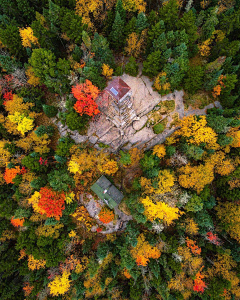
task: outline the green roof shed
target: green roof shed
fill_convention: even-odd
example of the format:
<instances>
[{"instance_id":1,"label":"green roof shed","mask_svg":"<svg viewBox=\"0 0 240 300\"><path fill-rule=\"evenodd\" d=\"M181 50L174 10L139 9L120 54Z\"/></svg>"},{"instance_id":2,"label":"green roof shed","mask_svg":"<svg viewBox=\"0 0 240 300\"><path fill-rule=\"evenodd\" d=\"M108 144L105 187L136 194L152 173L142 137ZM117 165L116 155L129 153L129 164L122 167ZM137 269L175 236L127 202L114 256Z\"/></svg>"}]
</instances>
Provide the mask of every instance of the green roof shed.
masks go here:
<instances>
[{"instance_id":1,"label":"green roof shed","mask_svg":"<svg viewBox=\"0 0 240 300\"><path fill-rule=\"evenodd\" d=\"M101 199L112 209L118 205L119 205L124 196L105 176L101 176L91 187L91 190L95 192L100 199Z\"/></svg>"}]
</instances>

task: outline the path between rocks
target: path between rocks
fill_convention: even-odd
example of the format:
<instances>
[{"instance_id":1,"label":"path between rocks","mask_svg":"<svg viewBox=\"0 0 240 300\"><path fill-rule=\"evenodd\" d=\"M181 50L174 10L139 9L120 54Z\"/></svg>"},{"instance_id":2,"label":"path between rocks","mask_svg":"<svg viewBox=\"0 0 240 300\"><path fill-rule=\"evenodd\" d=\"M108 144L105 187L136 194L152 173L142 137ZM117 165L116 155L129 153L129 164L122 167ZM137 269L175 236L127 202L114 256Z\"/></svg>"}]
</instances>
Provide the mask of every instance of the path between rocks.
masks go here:
<instances>
[{"instance_id":1,"label":"path between rocks","mask_svg":"<svg viewBox=\"0 0 240 300\"><path fill-rule=\"evenodd\" d=\"M131 125L124 129L124 134L122 137L120 131L111 121L107 120L105 115L101 115L97 122L90 122L89 128L86 135L81 135L76 131L72 131L66 126L65 126L55 118L52 119L58 128L61 136L65 136L69 135L76 143L88 142L101 151L101 143L107 145L106 151L115 152L121 149L126 150L136 147L143 149L148 149L159 143L163 143L167 137L173 133L177 128L173 126L171 129L172 116L177 113L180 118L191 115L206 115L206 109L214 107L222 108L218 101L208 105L202 109L193 109L190 107L185 111L183 99L184 94L183 90L174 92L164 96L159 95L152 87L152 82L145 76L134 77L124 74L120 77L132 88L132 96L133 106L137 115L141 119L138 121L134 121ZM147 122L149 113L154 110L156 106L162 101L168 101L173 99L175 102L175 109L171 114L167 116L168 120L165 130L159 134L155 134Z\"/></svg>"}]
</instances>

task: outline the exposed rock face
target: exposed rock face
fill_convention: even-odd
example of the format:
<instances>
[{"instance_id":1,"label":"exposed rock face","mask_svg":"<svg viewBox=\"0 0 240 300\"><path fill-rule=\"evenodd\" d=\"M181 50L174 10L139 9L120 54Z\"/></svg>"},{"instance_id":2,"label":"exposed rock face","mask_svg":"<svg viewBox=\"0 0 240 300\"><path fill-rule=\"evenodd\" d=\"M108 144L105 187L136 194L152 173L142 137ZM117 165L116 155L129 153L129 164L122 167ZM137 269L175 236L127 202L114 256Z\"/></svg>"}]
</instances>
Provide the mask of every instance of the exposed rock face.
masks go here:
<instances>
[{"instance_id":1,"label":"exposed rock face","mask_svg":"<svg viewBox=\"0 0 240 300\"><path fill-rule=\"evenodd\" d=\"M131 88L132 92L132 106L139 120L133 122L129 125L121 129L117 128L112 121L109 120L106 115L102 114L97 121L91 122L88 130L87 135L81 135L76 131L73 132L69 130L67 126L63 126L56 118L53 119L56 125L58 126L61 136L66 136L69 134L75 141L77 143L88 141L94 145L97 149L101 149L98 144L101 143L109 145L108 151L115 152L122 148L123 149L128 150L134 147L148 149L157 144L163 143L167 137L173 133L176 129L175 124L171 124L174 120L174 115L177 114L180 119L186 116L194 114L199 115L205 115L208 108L216 107L221 108L221 104L217 101L207 106L203 109L193 109L190 107L186 110L185 110L183 101L184 91L173 91L175 92L162 97L162 96L152 89L152 82L145 76L132 77L124 73L121 77ZM174 99L175 103L175 107L173 111L167 115L162 115L162 121L166 116L165 129L162 133L156 134L152 131L152 126L149 122L149 113L154 110L159 108L157 105L163 101L169 101Z\"/></svg>"},{"instance_id":2,"label":"exposed rock face","mask_svg":"<svg viewBox=\"0 0 240 300\"><path fill-rule=\"evenodd\" d=\"M141 129L142 129L142 128L146 123L148 121L148 117L146 115L144 116L137 121L134 121L133 124L133 129L137 131Z\"/></svg>"}]
</instances>

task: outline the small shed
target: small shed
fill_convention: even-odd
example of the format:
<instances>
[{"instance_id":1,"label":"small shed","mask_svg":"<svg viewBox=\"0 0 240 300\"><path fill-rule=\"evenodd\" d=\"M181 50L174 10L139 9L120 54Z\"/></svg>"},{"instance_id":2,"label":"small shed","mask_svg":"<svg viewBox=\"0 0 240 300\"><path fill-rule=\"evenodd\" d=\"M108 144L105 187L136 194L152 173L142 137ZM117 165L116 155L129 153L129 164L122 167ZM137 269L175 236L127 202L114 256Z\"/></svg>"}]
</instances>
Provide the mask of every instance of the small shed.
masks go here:
<instances>
[{"instance_id":1,"label":"small shed","mask_svg":"<svg viewBox=\"0 0 240 300\"><path fill-rule=\"evenodd\" d=\"M101 199L112 209L118 205L119 205L124 196L105 176L102 176L91 186L91 190L96 193L99 198Z\"/></svg>"}]
</instances>

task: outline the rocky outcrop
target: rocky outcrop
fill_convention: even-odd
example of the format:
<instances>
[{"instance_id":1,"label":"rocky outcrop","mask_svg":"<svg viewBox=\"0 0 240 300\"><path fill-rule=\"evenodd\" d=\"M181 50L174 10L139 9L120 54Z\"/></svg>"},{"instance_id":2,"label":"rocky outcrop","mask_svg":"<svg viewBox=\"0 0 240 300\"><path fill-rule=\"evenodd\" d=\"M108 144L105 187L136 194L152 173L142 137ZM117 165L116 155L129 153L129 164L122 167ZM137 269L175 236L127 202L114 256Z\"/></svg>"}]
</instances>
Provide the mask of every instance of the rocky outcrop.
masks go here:
<instances>
[{"instance_id":1,"label":"rocky outcrop","mask_svg":"<svg viewBox=\"0 0 240 300\"><path fill-rule=\"evenodd\" d=\"M69 135L77 143L88 142L98 149L101 149L102 144L108 145L108 151L115 152L122 148L128 150L134 147L148 149L157 144L163 143L168 136L177 129L173 123L174 120L174 116L178 115L179 119L192 114L201 115L206 114L206 109L214 107L222 108L218 100L202 109L193 109L190 107L185 110L183 101L184 91L176 91L163 97L152 89L152 82L146 76L134 77L124 74L121 78L132 88L132 106L136 114L139 119L130 123L128 126L121 129L116 127L112 121L108 119L106 115L102 114L97 121L90 122L90 126L86 135L81 135L76 131L71 131L65 126L58 122L56 118L53 119L59 130L61 136L65 136ZM166 118L165 130L161 133L155 134L149 121L149 113L158 109L158 105L163 101L169 101L174 99L175 103L175 108L167 115L162 115L162 120Z\"/></svg>"}]
</instances>

